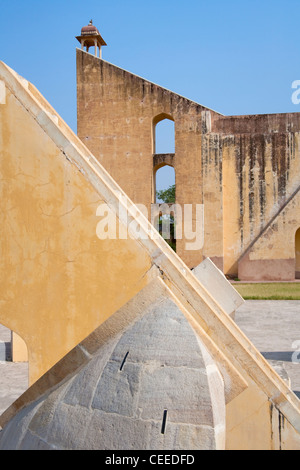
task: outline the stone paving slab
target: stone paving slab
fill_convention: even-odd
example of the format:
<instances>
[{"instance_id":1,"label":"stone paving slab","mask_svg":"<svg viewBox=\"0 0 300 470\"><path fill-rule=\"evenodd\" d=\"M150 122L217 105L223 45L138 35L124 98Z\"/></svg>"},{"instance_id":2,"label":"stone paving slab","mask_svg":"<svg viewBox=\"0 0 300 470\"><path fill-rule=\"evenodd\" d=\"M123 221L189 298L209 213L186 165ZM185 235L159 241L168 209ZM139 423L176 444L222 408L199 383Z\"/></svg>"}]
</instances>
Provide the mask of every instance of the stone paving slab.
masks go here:
<instances>
[{"instance_id":1,"label":"stone paving slab","mask_svg":"<svg viewBox=\"0 0 300 470\"><path fill-rule=\"evenodd\" d=\"M25 392L28 387L28 363L20 363L4 362L0 362L0 415L23 393Z\"/></svg>"},{"instance_id":2,"label":"stone paving slab","mask_svg":"<svg viewBox=\"0 0 300 470\"><path fill-rule=\"evenodd\" d=\"M272 365L277 362L283 364L291 381L291 388L300 399L300 300L282 301L278 300L274 301L270 300L247 300L236 312L235 321L256 347Z\"/></svg>"}]
</instances>

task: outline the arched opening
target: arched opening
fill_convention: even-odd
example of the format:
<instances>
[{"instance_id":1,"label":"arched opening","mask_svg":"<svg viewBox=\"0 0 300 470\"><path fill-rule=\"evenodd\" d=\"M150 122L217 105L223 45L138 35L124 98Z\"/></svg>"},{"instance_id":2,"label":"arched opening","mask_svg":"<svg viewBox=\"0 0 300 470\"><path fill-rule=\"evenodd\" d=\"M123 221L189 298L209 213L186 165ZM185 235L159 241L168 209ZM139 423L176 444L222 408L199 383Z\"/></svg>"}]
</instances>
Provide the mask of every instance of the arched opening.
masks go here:
<instances>
[{"instance_id":1,"label":"arched opening","mask_svg":"<svg viewBox=\"0 0 300 470\"><path fill-rule=\"evenodd\" d=\"M174 168L170 166L165 164L155 170L154 179L155 177L155 203L175 203L175 172Z\"/></svg>"},{"instance_id":2,"label":"arched opening","mask_svg":"<svg viewBox=\"0 0 300 470\"><path fill-rule=\"evenodd\" d=\"M296 231L295 238L295 277L296 279L300 279L300 228Z\"/></svg>"},{"instance_id":3,"label":"arched opening","mask_svg":"<svg viewBox=\"0 0 300 470\"><path fill-rule=\"evenodd\" d=\"M153 154L175 154L175 125L174 121L172 117L166 114L162 114L153 119Z\"/></svg>"},{"instance_id":4,"label":"arched opening","mask_svg":"<svg viewBox=\"0 0 300 470\"><path fill-rule=\"evenodd\" d=\"M156 219L154 223L160 234L176 252L175 223L175 212L174 208L176 196L175 191L175 172L174 168L166 164L161 164L160 166L154 169L154 179L156 211Z\"/></svg>"},{"instance_id":5,"label":"arched opening","mask_svg":"<svg viewBox=\"0 0 300 470\"><path fill-rule=\"evenodd\" d=\"M29 385L29 373L27 348L25 343L20 336L0 323L0 369L1 383L0 406L0 415L18 398L26 391ZM18 362L13 362L15 358ZM24 359L20 361L17 359Z\"/></svg>"}]
</instances>

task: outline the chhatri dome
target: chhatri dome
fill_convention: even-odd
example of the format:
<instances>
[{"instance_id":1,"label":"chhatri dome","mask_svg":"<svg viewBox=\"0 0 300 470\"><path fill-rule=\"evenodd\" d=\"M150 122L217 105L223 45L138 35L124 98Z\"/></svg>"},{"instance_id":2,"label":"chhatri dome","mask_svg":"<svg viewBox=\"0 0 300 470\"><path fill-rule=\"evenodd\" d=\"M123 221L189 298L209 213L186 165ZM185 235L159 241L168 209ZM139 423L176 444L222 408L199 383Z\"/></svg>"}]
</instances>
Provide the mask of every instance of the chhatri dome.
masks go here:
<instances>
[{"instance_id":1,"label":"chhatri dome","mask_svg":"<svg viewBox=\"0 0 300 470\"><path fill-rule=\"evenodd\" d=\"M98 30L93 24L92 19L87 26L82 27L81 31L81 35L75 38L80 42L82 51L85 47L88 53L90 47L95 47L95 56L98 57L98 49L99 51L99 58L102 58L102 47L107 45Z\"/></svg>"},{"instance_id":2,"label":"chhatri dome","mask_svg":"<svg viewBox=\"0 0 300 470\"><path fill-rule=\"evenodd\" d=\"M93 25L93 21L91 19L89 23L87 26L82 27L81 31L81 35L99 34L100 34L97 28Z\"/></svg>"}]
</instances>

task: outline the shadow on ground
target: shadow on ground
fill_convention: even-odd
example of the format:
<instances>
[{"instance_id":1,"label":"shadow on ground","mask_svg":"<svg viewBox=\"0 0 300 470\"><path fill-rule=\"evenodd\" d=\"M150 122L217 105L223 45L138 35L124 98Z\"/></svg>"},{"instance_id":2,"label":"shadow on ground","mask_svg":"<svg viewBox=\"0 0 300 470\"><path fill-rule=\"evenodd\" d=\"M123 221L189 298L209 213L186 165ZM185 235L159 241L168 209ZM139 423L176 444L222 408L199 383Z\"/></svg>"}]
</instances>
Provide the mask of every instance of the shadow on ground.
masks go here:
<instances>
[{"instance_id":1,"label":"shadow on ground","mask_svg":"<svg viewBox=\"0 0 300 470\"><path fill-rule=\"evenodd\" d=\"M298 363L298 358L295 358L295 351L273 351L271 352L264 352L260 353L265 357L265 359L269 360ZM296 355L299 355L298 351L297 353L296 351Z\"/></svg>"}]
</instances>

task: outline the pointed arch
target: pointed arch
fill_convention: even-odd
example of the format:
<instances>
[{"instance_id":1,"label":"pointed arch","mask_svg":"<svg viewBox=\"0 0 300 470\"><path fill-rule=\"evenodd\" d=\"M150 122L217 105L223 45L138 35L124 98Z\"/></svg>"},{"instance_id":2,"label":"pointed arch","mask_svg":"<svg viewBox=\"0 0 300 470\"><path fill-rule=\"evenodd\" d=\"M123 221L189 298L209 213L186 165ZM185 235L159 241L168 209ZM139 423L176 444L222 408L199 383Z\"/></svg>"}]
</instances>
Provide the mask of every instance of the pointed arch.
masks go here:
<instances>
[{"instance_id":1,"label":"pointed arch","mask_svg":"<svg viewBox=\"0 0 300 470\"><path fill-rule=\"evenodd\" d=\"M153 118L153 126L152 130L153 134L153 154L175 154L175 123L174 119L170 114L162 113Z\"/></svg>"},{"instance_id":2,"label":"pointed arch","mask_svg":"<svg viewBox=\"0 0 300 470\"><path fill-rule=\"evenodd\" d=\"M155 203L167 202L159 200L159 199L157 195L157 191L164 191L171 187L171 186L175 186L176 182L176 180L175 169L170 165L162 163L157 167L154 169L155 189ZM172 202L176 202L174 201L169 201Z\"/></svg>"}]
</instances>

